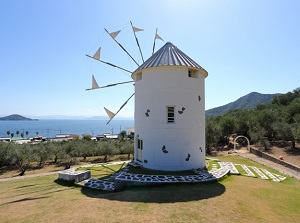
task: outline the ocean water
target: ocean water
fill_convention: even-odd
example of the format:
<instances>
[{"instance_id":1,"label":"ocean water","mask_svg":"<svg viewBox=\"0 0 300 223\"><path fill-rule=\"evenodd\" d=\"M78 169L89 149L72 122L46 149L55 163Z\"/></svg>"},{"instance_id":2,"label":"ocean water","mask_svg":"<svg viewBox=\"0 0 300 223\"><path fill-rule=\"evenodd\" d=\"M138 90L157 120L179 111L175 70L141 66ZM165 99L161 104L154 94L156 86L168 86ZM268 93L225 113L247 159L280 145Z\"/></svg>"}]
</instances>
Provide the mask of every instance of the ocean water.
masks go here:
<instances>
[{"instance_id":1,"label":"ocean water","mask_svg":"<svg viewBox=\"0 0 300 223\"><path fill-rule=\"evenodd\" d=\"M19 137L22 132L24 132L24 137L26 137L26 131L29 131L28 137L32 137L37 135L37 131L39 136L43 136L49 138L54 137L58 134L77 134L81 136L84 134L89 134L94 136L99 135L106 133L117 134L124 130L127 131L127 128L134 128L134 120L113 120L106 126L107 120L40 120L38 121L0 121L0 137L7 137L7 131L9 131L16 136L16 131L20 132Z\"/></svg>"}]
</instances>

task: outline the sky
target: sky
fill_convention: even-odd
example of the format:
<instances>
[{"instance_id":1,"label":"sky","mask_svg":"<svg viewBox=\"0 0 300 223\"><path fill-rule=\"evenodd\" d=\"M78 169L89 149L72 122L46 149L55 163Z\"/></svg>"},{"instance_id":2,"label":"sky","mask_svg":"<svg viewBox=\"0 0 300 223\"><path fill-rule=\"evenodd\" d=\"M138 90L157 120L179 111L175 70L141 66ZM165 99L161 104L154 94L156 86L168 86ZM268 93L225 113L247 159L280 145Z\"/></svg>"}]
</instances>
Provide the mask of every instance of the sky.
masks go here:
<instances>
[{"instance_id":1,"label":"sky","mask_svg":"<svg viewBox=\"0 0 300 223\"><path fill-rule=\"evenodd\" d=\"M253 0L249 1L233 0L144 0L111 1L91 0L29 0L25 1L13 0L8 1L0 0L0 116L15 114L25 115L29 117L64 116L105 116L104 106L115 113L134 91L134 86L130 84L90 91L84 90L91 87L91 76L94 75L100 86L113 83L131 80L130 74L86 57L86 54L93 55L101 46L101 59L132 71L138 67L104 30L105 27L109 32L122 30L116 38L141 65L142 61L130 24L130 20L135 27L145 29L137 34L145 60L151 56L155 32L158 27L158 33L165 41L156 40L156 51L166 43L170 41L209 72L209 76L205 79L205 104L207 109L227 104L251 92L257 92L266 94L286 93L300 87L300 0ZM119 117L134 117L134 98L119 112Z\"/></svg>"}]
</instances>

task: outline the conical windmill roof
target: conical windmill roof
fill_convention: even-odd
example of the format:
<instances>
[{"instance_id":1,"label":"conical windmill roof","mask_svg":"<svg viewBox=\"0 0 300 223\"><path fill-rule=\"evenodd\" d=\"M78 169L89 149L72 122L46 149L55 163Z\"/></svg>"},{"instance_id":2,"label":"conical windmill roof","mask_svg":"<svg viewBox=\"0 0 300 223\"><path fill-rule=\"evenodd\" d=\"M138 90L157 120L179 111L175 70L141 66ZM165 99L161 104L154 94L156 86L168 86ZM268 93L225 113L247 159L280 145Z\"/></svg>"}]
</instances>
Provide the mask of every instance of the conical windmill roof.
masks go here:
<instances>
[{"instance_id":1,"label":"conical windmill roof","mask_svg":"<svg viewBox=\"0 0 300 223\"><path fill-rule=\"evenodd\" d=\"M209 73L197 63L179 49L170 42L168 42L162 47L146 61L133 72L134 73L147 68L162 66L186 66L194 68L201 71L202 74L206 77Z\"/></svg>"}]
</instances>

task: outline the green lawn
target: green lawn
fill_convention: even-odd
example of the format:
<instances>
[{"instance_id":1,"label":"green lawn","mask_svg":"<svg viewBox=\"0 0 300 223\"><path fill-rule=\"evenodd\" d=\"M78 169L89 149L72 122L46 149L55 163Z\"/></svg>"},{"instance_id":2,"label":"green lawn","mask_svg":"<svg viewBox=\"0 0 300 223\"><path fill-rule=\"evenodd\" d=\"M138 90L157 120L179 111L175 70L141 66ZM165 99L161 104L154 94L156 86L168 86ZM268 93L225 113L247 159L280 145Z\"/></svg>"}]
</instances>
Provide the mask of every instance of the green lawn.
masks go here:
<instances>
[{"instance_id":1,"label":"green lawn","mask_svg":"<svg viewBox=\"0 0 300 223\"><path fill-rule=\"evenodd\" d=\"M233 175L217 183L207 184L187 184L129 188L124 191L116 192L104 192L75 186L65 185L57 179L57 175L0 182L0 222L173 222L275 222L299 222L300 198L300 181L288 177L285 181L278 183L269 180ZM222 161L230 161L250 166L263 167L259 164L240 157L217 157ZM99 177L104 177L119 169L120 165L109 166L110 170L106 168L92 170L92 176ZM278 172L267 168L272 173Z\"/></svg>"}]
</instances>

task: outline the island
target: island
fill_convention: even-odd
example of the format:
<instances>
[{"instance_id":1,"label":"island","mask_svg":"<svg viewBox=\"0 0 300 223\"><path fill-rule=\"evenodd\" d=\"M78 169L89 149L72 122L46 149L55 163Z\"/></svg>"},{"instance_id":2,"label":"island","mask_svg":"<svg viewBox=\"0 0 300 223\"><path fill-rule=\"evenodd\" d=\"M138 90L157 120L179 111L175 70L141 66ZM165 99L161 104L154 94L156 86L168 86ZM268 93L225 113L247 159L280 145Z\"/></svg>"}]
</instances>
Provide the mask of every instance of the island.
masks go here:
<instances>
[{"instance_id":1,"label":"island","mask_svg":"<svg viewBox=\"0 0 300 223\"><path fill-rule=\"evenodd\" d=\"M2 117L0 117L0 121L38 121L38 119L31 119L17 114L13 114L8 116Z\"/></svg>"}]
</instances>

